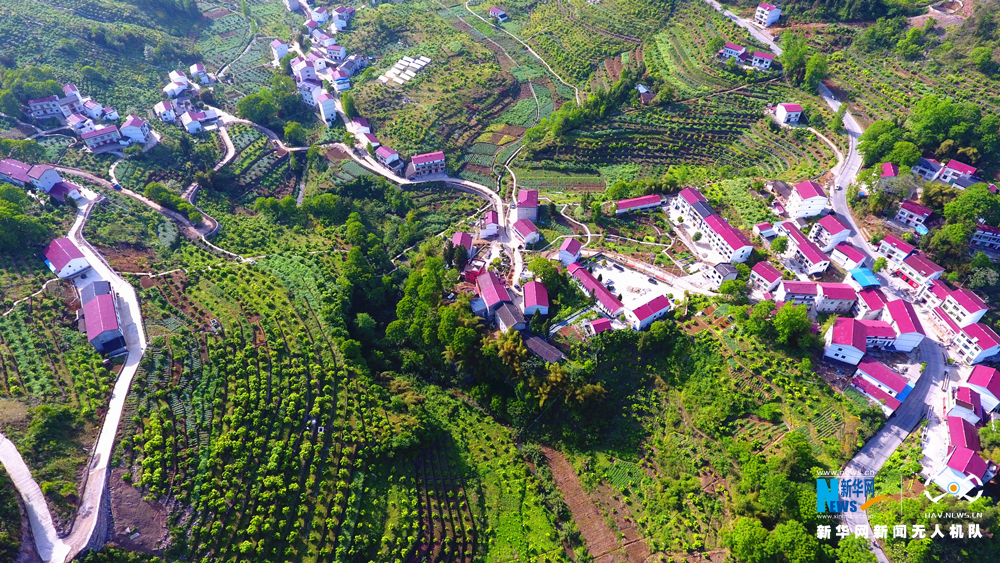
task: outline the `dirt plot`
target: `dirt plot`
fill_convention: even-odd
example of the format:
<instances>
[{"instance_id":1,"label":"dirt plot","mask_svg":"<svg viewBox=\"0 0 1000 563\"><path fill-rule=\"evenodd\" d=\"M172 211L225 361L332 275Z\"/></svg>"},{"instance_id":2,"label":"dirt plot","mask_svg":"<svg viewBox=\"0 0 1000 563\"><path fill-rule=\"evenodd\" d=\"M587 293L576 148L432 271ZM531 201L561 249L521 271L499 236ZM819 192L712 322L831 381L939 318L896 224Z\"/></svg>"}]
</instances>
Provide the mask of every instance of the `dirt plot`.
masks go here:
<instances>
[{"instance_id":1,"label":"dirt plot","mask_svg":"<svg viewBox=\"0 0 1000 563\"><path fill-rule=\"evenodd\" d=\"M603 563L622 559L608 556L620 549L616 534L607 524L597 507L583 488L573 467L563 453L548 447L543 447L543 451L557 485L585 541L589 552L595 557L595 561Z\"/></svg>"},{"instance_id":2,"label":"dirt plot","mask_svg":"<svg viewBox=\"0 0 1000 563\"><path fill-rule=\"evenodd\" d=\"M165 546L168 537L166 524L167 514L166 508L158 503L144 500L142 492L122 480L125 469L113 469L109 482L111 497L111 507L113 519L113 544L129 550L158 555ZM133 539L129 537L137 532L139 535Z\"/></svg>"},{"instance_id":3,"label":"dirt plot","mask_svg":"<svg viewBox=\"0 0 1000 563\"><path fill-rule=\"evenodd\" d=\"M98 247L100 251L107 259L109 263L116 271L125 272L145 272L149 271L149 261L157 256L155 251L147 249L139 249L122 245L117 248Z\"/></svg>"}]
</instances>

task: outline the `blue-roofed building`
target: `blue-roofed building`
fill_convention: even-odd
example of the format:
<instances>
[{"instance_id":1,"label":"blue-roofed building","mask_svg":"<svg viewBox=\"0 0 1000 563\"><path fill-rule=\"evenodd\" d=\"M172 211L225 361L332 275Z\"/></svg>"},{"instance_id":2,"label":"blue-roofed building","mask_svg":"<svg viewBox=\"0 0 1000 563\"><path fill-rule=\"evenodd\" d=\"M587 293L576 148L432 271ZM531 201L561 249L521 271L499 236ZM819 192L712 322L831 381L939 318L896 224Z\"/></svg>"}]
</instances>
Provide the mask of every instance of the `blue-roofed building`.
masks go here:
<instances>
[{"instance_id":1,"label":"blue-roofed building","mask_svg":"<svg viewBox=\"0 0 1000 563\"><path fill-rule=\"evenodd\" d=\"M850 271L851 278L860 288L877 287L881 286L881 283L871 270L867 268L855 268Z\"/></svg>"}]
</instances>

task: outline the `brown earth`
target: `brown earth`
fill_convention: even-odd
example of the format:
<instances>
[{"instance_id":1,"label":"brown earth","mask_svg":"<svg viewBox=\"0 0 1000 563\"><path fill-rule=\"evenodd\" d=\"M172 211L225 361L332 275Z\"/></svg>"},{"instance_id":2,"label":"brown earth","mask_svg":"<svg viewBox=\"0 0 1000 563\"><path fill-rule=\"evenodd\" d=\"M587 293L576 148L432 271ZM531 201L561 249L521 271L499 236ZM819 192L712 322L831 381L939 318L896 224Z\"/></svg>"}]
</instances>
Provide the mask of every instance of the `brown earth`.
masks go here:
<instances>
[{"instance_id":1,"label":"brown earth","mask_svg":"<svg viewBox=\"0 0 1000 563\"><path fill-rule=\"evenodd\" d=\"M594 557L596 562L605 563L624 560L619 552L620 546L614 532L607 524L598 508L583 488L574 469L563 453L543 445L543 452L553 474L553 478L573 516L589 551Z\"/></svg>"},{"instance_id":2,"label":"brown earth","mask_svg":"<svg viewBox=\"0 0 1000 563\"><path fill-rule=\"evenodd\" d=\"M211 19L218 19L234 13L230 10L225 8L218 8L214 10L203 14L206 18Z\"/></svg>"},{"instance_id":3,"label":"brown earth","mask_svg":"<svg viewBox=\"0 0 1000 563\"><path fill-rule=\"evenodd\" d=\"M106 257L110 264L116 271L125 272L145 272L149 271L149 265L148 260L155 257L155 252L148 249L140 249L123 245L115 248L100 247L102 254Z\"/></svg>"},{"instance_id":4,"label":"brown earth","mask_svg":"<svg viewBox=\"0 0 1000 563\"><path fill-rule=\"evenodd\" d=\"M167 509L158 503L144 500L142 491L121 480L125 469L113 469L109 481L111 496L111 506L113 518L113 544L129 550L152 554L160 554L168 539L166 522L167 516ZM131 540L130 535L137 532L141 535Z\"/></svg>"}]
</instances>

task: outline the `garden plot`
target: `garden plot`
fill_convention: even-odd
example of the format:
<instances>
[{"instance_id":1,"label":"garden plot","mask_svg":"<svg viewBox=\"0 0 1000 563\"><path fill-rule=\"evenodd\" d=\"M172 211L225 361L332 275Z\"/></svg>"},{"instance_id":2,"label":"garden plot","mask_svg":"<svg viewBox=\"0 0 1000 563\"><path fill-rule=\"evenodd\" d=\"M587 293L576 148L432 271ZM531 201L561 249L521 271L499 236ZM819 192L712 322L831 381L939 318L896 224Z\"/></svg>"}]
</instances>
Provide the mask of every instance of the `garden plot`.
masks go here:
<instances>
[{"instance_id":1,"label":"garden plot","mask_svg":"<svg viewBox=\"0 0 1000 563\"><path fill-rule=\"evenodd\" d=\"M684 290L659 280L654 284L648 275L633 269L621 265L614 261L602 258L601 260L591 262L593 266L593 275L604 282L612 291L618 295L627 309L634 309L661 295L667 296L669 298L683 296Z\"/></svg>"}]
</instances>

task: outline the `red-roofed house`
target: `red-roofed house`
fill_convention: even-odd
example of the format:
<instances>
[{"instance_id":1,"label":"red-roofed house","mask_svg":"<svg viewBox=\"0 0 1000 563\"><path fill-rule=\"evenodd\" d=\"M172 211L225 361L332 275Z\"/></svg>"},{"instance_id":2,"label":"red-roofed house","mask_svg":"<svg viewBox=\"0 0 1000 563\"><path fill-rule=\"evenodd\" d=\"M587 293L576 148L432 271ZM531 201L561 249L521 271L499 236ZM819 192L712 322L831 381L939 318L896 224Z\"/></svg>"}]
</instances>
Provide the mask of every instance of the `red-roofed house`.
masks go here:
<instances>
[{"instance_id":1,"label":"red-roofed house","mask_svg":"<svg viewBox=\"0 0 1000 563\"><path fill-rule=\"evenodd\" d=\"M755 51L752 56L751 63L753 67L763 70L768 70L773 62L774 55L770 53Z\"/></svg>"},{"instance_id":2,"label":"red-roofed house","mask_svg":"<svg viewBox=\"0 0 1000 563\"><path fill-rule=\"evenodd\" d=\"M887 299L881 289L876 287L865 288L857 292L858 298L855 307L851 310L855 317L860 319L877 320L881 318L885 307L887 303Z\"/></svg>"},{"instance_id":3,"label":"red-roofed house","mask_svg":"<svg viewBox=\"0 0 1000 563\"><path fill-rule=\"evenodd\" d=\"M960 497L964 496L993 478L997 471L997 466L993 461L986 462L977 452L965 447L950 447L946 465L942 469L932 480L949 494Z\"/></svg>"},{"instance_id":4,"label":"red-roofed house","mask_svg":"<svg viewBox=\"0 0 1000 563\"><path fill-rule=\"evenodd\" d=\"M522 189L517 192L516 215L516 219L527 219L531 221L538 221L538 190L532 190Z\"/></svg>"},{"instance_id":5,"label":"red-roofed house","mask_svg":"<svg viewBox=\"0 0 1000 563\"><path fill-rule=\"evenodd\" d=\"M790 302L795 305L805 305L811 308L815 301L818 295L818 284L811 282L792 281L784 280L780 284L775 296L778 301Z\"/></svg>"},{"instance_id":6,"label":"red-roofed house","mask_svg":"<svg viewBox=\"0 0 1000 563\"><path fill-rule=\"evenodd\" d=\"M887 235L878 245L877 251L890 261L895 263L900 264L914 251L914 247L892 235Z\"/></svg>"},{"instance_id":7,"label":"red-roofed house","mask_svg":"<svg viewBox=\"0 0 1000 563\"><path fill-rule=\"evenodd\" d=\"M913 201L906 199L900 204L900 208L895 217L895 220L907 225L914 226L923 225L934 211Z\"/></svg>"},{"instance_id":8,"label":"red-roofed house","mask_svg":"<svg viewBox=\"0 0 1000 563\"><path fill-rule=\"evenodd\" d=\"M31 181L27 173L31 169L31 165L12 159L0 160L0 179L8 183L21 187L27 186Z\"/></svg>"},{"instance_id":9,"label":"red-roofed house","mask_svg":"<svg viewBox=\"0 0 1000 563\"><path fill-rule=\"evenodd\" d=\"M54 167L44 164L31 166L27 173L28 178L33 186L38 189L48 193L52 187L62 181L61 177Z\"/></svg>"},{"instance_id":10,"label":"red-roofed house","mask_svg":"<svg viewBox=\"0 0 1000 563\"><path fill-rule=\"evenodd\" d=\"M535 226L533 222L527 219L520 219L513 224L513 231L515 236L525 244L532 244L540 240L541 234Z\"/></svg>"},{"instance_id":11,"label":"red-roofed house","mask_svg":"<svg viewBox=\"0 0 1000 563\"><path fill-rule=\"evenodd\" d=\"M896 335L895 331L889 322L880 320L855 320L865 326L866 344L868 350L875 349L879 350L894 345Z\"/></svg>"},{"instance_id":12,"label":"red-roofed house","mask_svg":"<svg viewBox=\"0 0 1000 563\"><path fill-rule=\"evenodd\" d=\"M799 270L809 275L816 275L824 273L829 266L830 258L812 241L808 239L790 222L785 222L779 227L779 231L784 231L788 237L788 250L786 254L791 256Z\"/></svg>"},{"instance_id":13,"label":"red-roofed house","mask_svg":"<svg viewBox=\"0 0 1000 563\"><path fill-rule=\"evenodd\" d=\"M836 216L831 214L825 216L818 221L810 231L808 238L817 244L823 252L829 252L833 250L835 246L847 240L850 233L850 228L843 224Z\"/></svg>"},{"instance_id":14,"label":"red-roofed house","mask_svg":"<svg viewBox=\"0 0 1000 563\"><path fill-rule=\"evenodd\" d=\"M51 242L44 252L47 267L60 278L70 278L88 269L90 265L78 247L69 238L59 238Z\"/></svg>"},{"instance_id":15,"label":"red-roofed house","mask_svg":"<svg viewBox=\"0 0 1000 563\"><path fill-rule=\"evenodd\" d=\"M549 308L549 300L546 288L540 281L532 281L525 284L524 287L523 313L526 318L532 317L536 311L541 315L547 316Z\"/></svg>"},{"instance_id":16,"label":"red-roofed house","mask_svg":"<svg viewBox=\"0 0 1000 563\"><path fill-rule=\"evenodd\" d=\"M717 215L711 215L705 219L706 233L709 242L713 249L720 254L725 261L732 263L745 262L754 247L744 234Z\"/></svg>"},{"instance_id":17,"label":"red-roofed house","mask_svg":"<svg viewBox=\"0 0 1000 563\"><path fill-rule=\"evenodd\" d=\"M511 299L506 287L497 275L491 270L477 276L476 282L477 292L484 302L486 307L485 314L486 318L492 317L503 303L510 303Z\"/></svg>"},{"instance_id":18,"label":"red-roofed house","mask_svg":"<svg viewBox=\"0 0 1000 563\"><path fill-rule=\"evenodd\" d=\"M943 168L939 177L942 182L952 183L961 178L967 179L971 177L976 173L977 169L974 167L956 160L952 159Z\"/></svg>"},{"instance_id":19,"label":"red-roofed house","mask_svg":"<svg viewBox=\"0 0 1000 563\"><path fill-rule=\"evenodd\" d=\"M778 286L782 279L782 275L780 271L767 261L761 261L754 265L751 269L749 281L755 287L764 292L771 292Z\"/></svg>"},{"instance_id":20,"label":"red-roofed house","mask_svg":"<svg viewBox=\"0 0 1000 563\"><path fill-rule=\"evenodd\" d=\"M861 376L856 376L852 378L851 383L855 388L870 399L878 404L886 416L890 415L902 404L899 400L886 392L866 378Z\"/></svg>"},{"instance_id":21,"label":"red-roofed house","mask_svg":"<svg viewBox=\"0 0 1000 563\"><path fill-rule=\"evenodd\" d=\"M870 259L866 254L852 245L846 242L842 242L834 247L833 251L830 256L832 261L846 270L852 270L859 267L867 267Z\"/></svg>"},{"instance_id":22,"label":"red-roofed house","mask_svg":"<svg viewBox=\"0 0 1000 563\"><path fill-rule=\"evenodd\" d=\"M977 425L983 422L983 417L984 411L981 403L980 394L968 386L961 386L959 387L952 387L947 395L946 413L949 418L956 417L964 420L973 425Z\"/></svg>"},{"instance_id":23,"label":"red-roofed house","mask_svg":"<svg viewBox=\"0 0 1000 563\"><path fill-rule=\"evenodd\" d=\"M566 269L578 282L586 293L595 297L599 308L612 317L616 317L624 311L624 306L618 298L600 282L585 268L578 263L574 263Z\"/></svg>"},{"instance_id":24,"label":"red-roofed house","mask_svg":"<svg viewBox=\"0 0 1000 563\"><path fill-rule=\"evenodd\" d=\"M897 177L898 175L899 169L897 165L893 163L886 162L881 164L881 179L885 180Z\"/></svg>"},{"instance_id":25,"label":"red-roofed house","mask_svg":"<svg viewBox=\"0 0 1000 563\"><path fill-rule=\"evenodd\" d=\"M929 307L939 307L950 294L952 290L940 278L932 281L921 290L916 296L925 299Z\"/></svg>"},{"instance_id":26,"label":"red-roofed house","mask_svg":"<svg viewBox=\"0 0 1000 563\"><path fill-rule=\"evenodd\" d=\"M171 101L166 100L157 103L154 107L154 112L163 122L173 122L177 116L173 105Z\"/></svg>"},{"instance_id":27,"label":"red-roofed house","mask_svg":"<svg viewBox=\"0 0 1000 563\"><path fill-rule=\"evenodd\" d=\"M826 345L824 352L824 356L840 361L856 365L861 361L867 349L866 330L864 325L852 318L841 317L836 319L833 325L827 332L825 336Z\"/></svg>"},{"instance_id":28,"label":"red-roofed house","mask_svg":"<svg viewBox=\"0 0 1000 563\"><path fill-rule=\"evenodd\" d=\"M417 177L446 172L446 166L445 155L441 150L436 152L413 156L411 160L412 172L407 174L408 179L412 180Z\"/></svg>"},{"instance_id":29,"label":"red-roofed house","mask_svg":"<svg viewBox=\"0 0 1000 563\"><path fill-rule=\"evenodd\" d=\"M761 27L767 28L777 22L780 17L781 12L780 8L769 3L764 2L759 4L755 12L754 23Z\"/></svg>"},{"instance_id":30,"label":"red-roofed house","mask_svg":"<svg viewBox=\"0 0 1000 563\"><path fill-rule=\"evenodd\" d=\"M959 327L964 327L979 321L988 310L986 303L977 295L972 291L964 288L953 291L945 298L940 307Z\"/></svg>"},{"instance_id":31,"label":"red-roofed house","mask_svg":"<svg viewBox=\"0 0 1000 563\"><path fill-rule=\"evenodd\" d=\"M399 157L399 153L394 149L384 145L375 150L376 160L383 165L398 173L398 171L402 165L402 161Z\"/></svg>"},{"instance_id":32,"label":"red-roofed house","mask_svg":"<svg viewBox=\"0 0 1000 563\"><path fill-rule=\"evenodd\" d=\"M888 321L895 332L895 349L901 352L909 352L916 348L923 340L925 336L925 332L913 306L909 301L898 299L887 303L883 314L884 320Z\"/></svg>"},{"instance_id":33,"label":"red-roofed house","mask_svg":"<svg viewBox=\"0 0 1000 563\"><path fill-rule=\"evenodd\" d=\"M859 376L863 377L886 393L902 402L908 395L912 387L907 378L895 371L889 368L884 364L869 357L865 357L860 361L855 377Z\"/></svg>"},{"instance_id":34,"label":"red-roofed house","mask_svg":"<svg viewBox=\"0 0 1000 563\"><path fill-rule=\"evenodd\" d=\"M690 225L694 229L704 229L704 221L708 216L715 215L715 212L708 203L706 198L697 190L692 188L685 188L679 192L678 196L672 199L671 204L672 211L671 216L680 215L686 225Z\"/></svg>"},{"instance_id":35,"label":"red-roofed house","mask_svg":"<svg viewBox=\"0 0 1000 563\"><path fill-rule=\"evenodd\" d=\"M75 184L68 182L58 182L49 190L48 194L55 199L62 202L68 197L75 199L79 199L81 195L80 192L80 187Z\"/></svg>"},{"instance_id":36,"label":"red-roofed house","mask_svg":"<svg viewBox=\"0 0 1000 563\"><path fill-rule=\"evenodd\" d=\"M100 126L89 132L82 133L81 137L87 147L93 150L109 144L116 143L122 138L116 126L110 125L106 126Z\"/></svg>"},{"instance_id":37,"label":"red-roofed house","mask_svg":"<svg viewBox=\"0 0 1000 563\"><path fill-rule=\"evenodd\" d=\"M811 217L820 214L825 208L827 204L827 194L818 183L811 181L806 181L795 184L789 196L787 204L787 210L790 217L795 218Z\"/></svg>"},{"instance_id":38,"label":"red-roofed house","mask_svg":"<svg viewBox=\"0 0 1000 563\"><path fill-rule=\"evenodd\" d=\"M671 309L671 302L667 297L660 295L634 309L626 311L626 317L634 330L642 330L661 317Z\"/></svg>"},{"instance_id":39,"label":"red-roofed house","mask_svg":"<svg viewBox=\"0 0 1000 563\"><path fill-rule=\"evenodd\" d=\"M775 116L779 123L785 124L798 123L803 110L801 105L792 103L781 103L776 107Z\"/></svg>"},{"instance_id":40,"label":"red-roofed house","mask_svg":"<svg viewBox=\"0 0 1000 563\"><path fill-rule=\"evenodd\" d=\"M968 378L967 385L979 394L982 406L988 412L997 410L1000 405L1000 371L992 367L977 365L972 370Z\"/></svg>"},{"instance_id":41,"label":"red-roofed house","mask_svg":"<svg viewBox=\"0 0 1000 563\"><path fill-rule=\"evenodd\" d=\"M1000 228L986 225L977 225L970 239L970 244L990 249L1000 249Z\"/></svg>"},{"instance_id":42,"label":"red-roofed house","mask_svg":"<svg viewBox=\"0 0 1000 563\"><path fill-rule=\"evenodd\" d=\"M930 280L937 279L944 273L944 268L931 261L924 255L914 252L904 260L899 270L901 279L908 282L912 288L919 288L927 284Z\"/></svg>"},{"instance_id":43,"label":"red-roofed house","mask_svg":"<svg viewBox=\"0 0 1000 563\"><path fill-rule=\"evenodd\" d=\"M583 244L578 240L574 238L565 238L562 243L559 250L559 258L563 266L567 266L579 260Z\"/></svg>"},{"instance_id":44,"label":"red-roofed house","mask_svg":"<svg viewBox=\"0 0 1000 563\"><path fill-rule=\"evenodd\" d=\"M658 208L662 206L662 201L659 195L647 195L644 196L622 200L616 202L616 215L632 212Z\"/></svg>"},{"instance_id":45,"label":"red-roofed house","mask_svg":"<svg viewBox=\"0 0 1000 563\"><path fill-rule=\"evenodd\" d=\"M819 283L815 306L816 313L849 313L857 301L857 294L854 288L847 284L841 283Z\"/></svg>"},{"instance_id":46,"label":"red-roofed house","mask_svg":"<svg viewBox=\"0 0 1000 563\"><path fill-rule=\"evenodd\" d=\"M594 334L598 334L607 330L612 330L612 324L610 320L606 318L601 317L590 322L590 324Z\"/></svg>"},{"instance_id":47,"label":"red-roofed house","mask_svg":"<svg viewBox=\"0 0 1000 563\"><path fill-rule=\"evenodd\" d=\"M97 296L86 303L83 307L84 316L88 340L100 353L112 354L125 348L125 343L115 302L114 294L105 294Z\"/></svg>"},{"instance_id":48,"label":"red-roofed house","mask_svg":"<svg viewBox=\"0 0 1000 563\"><path fill-rule=\"evenodd\" d=\"M149 122L135 115L128 115L119 130L121 135L133 142L141 143L145 143L150 131L150 127Z\"/></svg>"},{"instance_id":49,"label":"red-roofed house","mask_svg":"<svg viewBox=\"0 0 1000 563\"><path fill-rule=\"evenodd\" d=\"M746 52L746 48L742 46L730 42L726 42L718 54L724 59L726 59L734 57L739 58Z\"/></svg>"},{"instance_id":50,"label":"red-roofed house","mask_svg":"<svg viewBox=\"0 0 1000 563\"><path fill-rule=\"evenodd\" d=\"M473 254L472 249L473 251L472 236L468 233L459 231L455 233L452 238L452 243L455 248L461 246L466 249L467 257L471 257Z\"/></svg>"},{"instance_id":51,"label":"red-roofed house","mask_svg":"<svg viewBox=\"0 0 1000 563\"><path fill-rule=\"evenodd\" d=\"M753 230L754 234L758 235L764 238L775 236L775 232L773 226L770 222L763 222L754 225Z\"/></svg>"},{"instance_id":52,"label":"red-roofed house","mask_svg":"<svg viewBox=\"0 0 1000 563\"><path fill-rule=\"evenodd\" d=\"M958 346L960 359L965 363L970 365L979 363L995 355L1000 352L1000 338L992 328L982 323L975 323L962 328L953 342Z\"/></svg>"},{"instance_id":53,"label":"red-roofed house","mask_svg":"<svg viewBox=\"0 0 1000 563\"><path fill-rule=\"evenodd\" d=\"M485 212L482 224L482 228L480 229L479 238L484 239L494 236L498 234L499 223L497 211L492 210Z\"/></svg>"},{"instance_id":54,"label":"red-roofed house","mask_svg":"<svg viewBox=\"0 0 1000 563\"><path fill-rule=\"evenodd\" d=\"M59 104L59 96L53 95L39 99L33 99L28 101L29 110L34 118L39 119L43 119L49 117L61 115L62 111Z\"/></svg>"}]
</instances>

